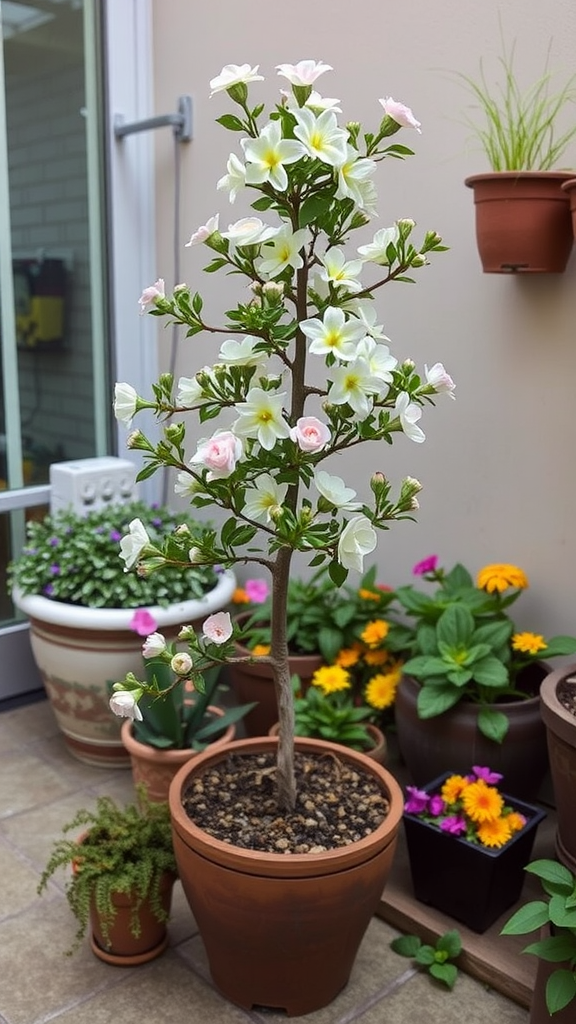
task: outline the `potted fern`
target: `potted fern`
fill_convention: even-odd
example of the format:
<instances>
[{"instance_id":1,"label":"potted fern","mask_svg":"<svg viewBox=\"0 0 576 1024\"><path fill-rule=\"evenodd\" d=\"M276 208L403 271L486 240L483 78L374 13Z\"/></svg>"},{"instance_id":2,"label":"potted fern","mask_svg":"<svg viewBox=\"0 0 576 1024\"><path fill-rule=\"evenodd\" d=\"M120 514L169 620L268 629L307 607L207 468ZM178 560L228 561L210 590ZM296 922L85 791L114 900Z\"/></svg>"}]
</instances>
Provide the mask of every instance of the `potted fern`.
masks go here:
<instances>
[{"instance_id":1,"label":"potted fern","mask_svg":"<svg viewBox=\"0 0 576 1024\"><path fill-rule=\"evenodd\" d=\"M576 131L573 121L565 131L557 126L564 109L574 106L576 95L576 76L572 76L554 92L552 75L546 63L542 74L525 91L519 86L514 67L514 45L508 53L505 48L499 60L502 75L500 83L491 86L481 63L479 79L458 75L475 100L480 117L467 117L466 121L483 148L491 167L491 172L476 174L465 179L465 184L474 191L478 251L485 273L562 273L565 269L573 244L569 198L562 185L574 177L574 172L555 169Z\"/></svg>"}]
</instances>

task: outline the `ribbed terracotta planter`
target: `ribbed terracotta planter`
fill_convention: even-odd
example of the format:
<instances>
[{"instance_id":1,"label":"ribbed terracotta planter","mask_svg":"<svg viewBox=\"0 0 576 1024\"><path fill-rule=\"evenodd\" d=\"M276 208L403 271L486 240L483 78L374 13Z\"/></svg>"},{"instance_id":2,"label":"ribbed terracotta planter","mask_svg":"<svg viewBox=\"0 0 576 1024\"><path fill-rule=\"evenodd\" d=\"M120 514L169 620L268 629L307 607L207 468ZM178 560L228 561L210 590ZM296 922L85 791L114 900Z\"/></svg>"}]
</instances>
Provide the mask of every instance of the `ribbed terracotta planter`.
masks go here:
<instances>
[{"instance_id":1,"label":"ribbed terracotta planter","mask_svg":"<svg viewBox=\"0 0 576 1024\"><path fill-rule=\"evenodd\" d=\"M573 234L576 239L576 176L567 181L562 184L562 189L568 194L570 206Z\"/></svg>"},{"instance_id":2,"label":"ribbed terracotta planter","mask_svg":"<svg viewBox=\"0 0 576 1024\"><path fill-rule=\"evenodd\" d=\"M503 743L499 744L485 737L477 726L479 705L468 701L461 701L443 714L427 719L419 719L417 705L420 684L410 677L404 676L399 685L395 702L395 719L400 751L415 784L421 786L447 771L466 773L474 764L488 767L502 774L504 791L522 799L533 800L548 768L548 758L545 729L540 715L539 684L546 673L545 666L530 666L530 671L539 673L533 684L534 697L519 701L500 703L494 706L508 716L510 725Z\"/></svg>"},{"instance_id":3,"label":"ribbed terracotta planter","mask_svg":"<svg viewBox=\"0 0 576 1024\"><path fill-rule=\"evenodd\" d=\"M389 815L371 835L340 849L314 854L271 854L242 849L212 838L189 819L182 806L182 796L192 779L205 774L225 753L204 753L177 773L169 790L175 852L183 888L205 944L214 984L227 999L247 1009L255 1006L282 1009L292 1016L310 1013L330 1003L346 984L364 933L378 905L391 866L403 805L401 790L391 775L373 760L345 748L315 740L298 739L298 750L319 751L351 763L378 780L390 801ZM277 740L268 737L236 741L227 750L248 753L276 750Z\"/></svg>"},{"instance_id":4,"label":"ribbed terracotta planter","mask_svg":"<svg viewBox=\"0 0 576 1024\"><path fill-rule=\"evenodd\" d=\"M83 762L100 767L129 767L129 757L120 737L121 721L110 712L108 682L122 680L129 671L138 676L143 672L142 651L143 639L129 627L135 609L92 609L60 603L37 595L24 596L15 591L13 601L30 619L30 640L33 654L69 752ZM200 623L208 615L227 606L235 586L235 577L231 572L219 576L217 585L202 598L174 604L168 607L147 607L168 640L175 639L182 625Z\"/></svg>"},{"instance_id":5,"label":"ribbed terracotta planter","mask_svg":"<svg viewBox=\"0 0 576 1024\"><path fill-rule=\"evenodd\" d=\"M546 730L552 780L557 816L556 852L560 861L576 874L576 719L558 700L557 689L569 677L576 677L576 664L551 672L543 681L540 690L541 714Z\"/></svg>"},{"instance_id":6,"label":"ribbed terracotta planter","mask_svg":"<svg viewBox=\"0 0 576 1024\"><path fill-rule=\"evenodd\" d=\"M127 719L123 724L121 730L122 741L130 757L134 785L144 784L150 802L160 802L167 801L171 781L181 766L197 756L198 752L191 749L159 749L138 741L133 734L133 723ZM208 745L210 750L219 749L235 738L235 725L229 725L221 736ZM221 716L225 713L220 707L208 706L208 712L215 716Z\"/></svg>"},{"instance_id":7,"label":"ribbed terracotta planter","mask_svg":"<svg viewBox=\"0 0 576 1024\"><path fill-rule=\"evenodd\" d=\"M509 171L474 175L465 179L465 184L474 191L477 246L484 273L564 273L572 249L573 239L568 195L561 186L573 177L573 173L548 171L543 172Z\"/></svg>"},{"instance_id":8,"label":"ribbed terracotta planter","mask_svg":"<svg viewBox=\"0 0 576 1024\"><path fill-rule=\"evenodd\" d=\"M372 745L367 749L361 752L366 756L372 758L380 764L385 764L387 755L387 742L384 733L376 726L371 723L366 723L365 728ZM277 737L279 732L279 723L275 723L268 732L270 736Z\"/></svg>"},{"instance_id":9,"label":"ribbed terracotta planter","mask_svg":"<svg viewBox=\"0 0 576 1024\"><path fill-rule=\"evenodd\" d=\"M91 949L97 957L109 964L117 966L136 966L150 961L161 955L167 947L168 938L166 921L160 921L154 913L149 900L145 898L139 910L140 935L134 936L130 927L133 901L129 893L117 893L112 895L112 902L116 909L116 916L109 929L109 941L107 945L102 931L100 915L93 900L90 910L91 933ZM175 877L167 872L160 881L160 902L164 911L169 914Z\"/></svg>"}]
</instances>

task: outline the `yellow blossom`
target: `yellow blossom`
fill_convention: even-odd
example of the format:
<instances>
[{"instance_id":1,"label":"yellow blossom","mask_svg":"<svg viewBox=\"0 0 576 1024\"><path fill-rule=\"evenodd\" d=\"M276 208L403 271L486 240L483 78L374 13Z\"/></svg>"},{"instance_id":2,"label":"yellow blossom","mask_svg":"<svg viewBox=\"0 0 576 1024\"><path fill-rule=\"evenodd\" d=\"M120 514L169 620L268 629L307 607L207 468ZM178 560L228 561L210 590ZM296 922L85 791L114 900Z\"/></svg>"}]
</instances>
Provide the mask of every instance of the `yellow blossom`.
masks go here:
<instances>
[{"instance_id":1,"label":"yellow blossom","mask_svg":"<svg viewBox=\"0 0 576 1024\"><path fill-rule=\"evenodd\" d=\"M370 601L380 601L382 596L381 592L375 592L365 588L361 588L358 592L358 596L363 600Z\"/></svg>"},{"instance_id":2,"label":"yellow blossom","mask_svg":"<svg viewBox=\"0 0 576 1024\"><path fill-rule=\"evenodd\" d=\"M362 641L370 647L376 647L384 640L388 633L389 629L389 624L383 620L373 620L367 624L361 635Z\"/></svg>"},{"instance_id":3,"label":"yellow blossom","mask_svg":"<svg viewBox=\"0 0 576 1024\"><path fill-rule=\"evenodd\" d=\"M252 649L251 653L256 657L267 656L270 652L270 645L261 643L255 645Z\"/></svg>"},{"instance_id":4,"label":"yellow blossom","mask_svg":"<svg viewBox=\"0 0 576 1024\"><path fill-rule=\"evenodd\" d=\"M388 651L384 649L378 650L367 650L364 652L363 659L366 664L370 666L382 666L388 661L389 655Z\"/></svg>"},{"instance_id":5,"label":"yellow blossom","mask_svg":"<svg viewBox=\"0 0 576 1024\"><path fill-rule=\"evenodd\" d=\"M516 633L512 637L511 644L513 649L522 653L535 654L547 648L547 644L542 635L529 632Z\"/></svg>"},{"instance_id":6,"label":"yellow blossom","mask_svg":"<svg viewBox=\"0 0 576 1024\"><path fill-rule=\"evenodd\" d=\"M486 566L479 571L477 577L477 587L484 589L489 593L498 592L502 592L511 587L522 589L529 587L528 579L523 570L516 566L503 563L499 563Z\"/></svg>"},{"instance_id":7,"label":"yellow blossom","mask_svg":"<svg viewBox=\"0 0 576 1024\"><path fill-rule=\"evenodd\" d=\"M462 794L462 802L465 813L475 822L481 824L487 822L495 821L501 814L504 804L503 798L495 788L486 784L481 778L466 787Z\"/></svg>"},{"instance_id":8,"label":"yellow blossom","mask_svg":"<svg viewBox=\"0 0 576 1024\"><path fill-rule=\"evenodd\" d=\"M240 604L251 603L247 593L245 589L239 587L234 590L231 600L235 604Z\"/></svg>"},{"instance_id":9,"label":"yellow blossom","mask_svg":"<svg viewBox=\"0 0 576 1024\"><path fill-rule=\"evenodd\" d=\"M494 847L498 848L504 846L511 838L511 831L508 817L498 817L489 821L485 821L478 826L477 832L478 838L482 845L489 847Z\"/></svg>"},{"instance_id":10,"label":"yellow blossom","mask_svg":"<svg viewBox=\"0 0 576 1024\"><path fill-rule=\"evenodd\" d=\"M336 658L335 664L343 668L348 668L356 665L360 657L360 650L356 647L352 647L350 648L344 648L340 650Z\"/></svg>"},{"instance_id":11,"label":"yellow blossom","mask_svg":"<svg viewBox=\"0 0 576 1024\"><path fill-rule=\"evenodd\" d=\"M366 688L365 697L366 702L372 707L382 710L392 705L395 699L400 673L392 670L391 672L378 674L372 677Z\"/></svg>"},{"instance_id":12,"label":"yellow blossom","mask_svg":"<svg viewBox=\"0 0 576 1024\"><path fill-rule=\"evenodd\" d=\"M506 821L510 829L511 834L521 830L526 824L526 818L520 813L516 811L513 811L506 816Z\"/></svg>"},{"instance_id":13,"label":"yellow blossom","mask_svg":"<svg viewBox=\"0 0 576 1024\"><path fill-rule=\"evenodd\" d=\"M441 789L441 795L443 799L448 805L456 802L461 798L463 792L470 783L466 777L459 775L451 775L444 783Z\"/></svg>"},{"instance_id":14,"label":"yellow blossom","mask_svg":"<svg viewBox=\"0 0 576 1024\"><path fill-rule=\"evenodd\" d=\"M321 689L324 695L351 688L350 674L338 665L323 666L317 670L312 677L311 684Z\"/></svg>"}]
</instances>

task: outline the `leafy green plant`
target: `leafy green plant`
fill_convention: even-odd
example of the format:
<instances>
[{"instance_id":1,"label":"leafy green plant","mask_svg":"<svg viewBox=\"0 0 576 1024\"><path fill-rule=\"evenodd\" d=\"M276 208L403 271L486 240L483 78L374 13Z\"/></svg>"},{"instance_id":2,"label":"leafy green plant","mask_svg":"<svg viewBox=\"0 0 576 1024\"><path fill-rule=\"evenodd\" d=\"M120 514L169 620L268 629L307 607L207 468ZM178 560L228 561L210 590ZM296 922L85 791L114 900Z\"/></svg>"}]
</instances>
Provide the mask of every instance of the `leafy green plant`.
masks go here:
<instances>
[{"instance_id":1,"label":"leafy green plant","mask_svg":"<svg viewBox=\"0 0 576 1024\"><path fill-rule=\"evenodd\" d=\"M366 750L373 744L366 730L366 725L374 719L374 709L364 705L356 706L350 692L346 690L324 693L320 687L311 684L305 692L301 693L298 677L293 677L293 684L296 695L294 703L295 721L295 735L323 739L342 744L356 750Z\"/></svg>"},{"instance_id":2,"label":"leafy green plant","mask_svg":"<svg viewBox=\"0 0 576 1024\"><path fill-rule=\"evenodd\" d=\"M437 584L437 591L431 597L411 585L398 588L395 595L410 617L415 621L410 646L412 656L404 663L404 671L420 683L417 706L419 717L425 719L440 715L462 700L468 700L481 705L477 726L485 736L501 744L508 729L508 718L495 705L498 701L524 698L530 695L522 687L522 671L542 659L576 652L576 637L558 636L546 640L540 634L517 631L506 610L529 584L522 570L515 566L504 564L489 565L479 571L476 585L464 565L458 564L449 572L437 567L435 555L416 565L413 571L426 580Z\"/></svg>"},{"instance_id":3,"label":"leafy green plant","mask_svg":"<svg viewBox=\"0 0 576 1024\"><path fill-rule=\"evenodd\" d=\"M556 122L563 109L574 104L576 97L576 76L572 75L558 91L552 91L553 74L548 70L548 56L545 63L543 74L524 91L519 86L514 69L515 43L507 53L504 46L499 62L502 73L502 82L494 86L489 85L482 61L478 80L463 74L458 75L477 102L483 123L466 116L466 122L482 145L494 171L506 171L549 170L555 166L576 132L573 116L571 127L557 135Z\"/></svg>"},{"instance_id":4,"label":"leafy green plant","mask_svg":"<svg viewBox=\"0 0 576 1024\"><path fill-rule=\"evenodd\" d=\"M166 873L177 876L177 868L173 850L169 809L167 803L150 803L144 787L138 786L138 803L121 807L109 796L98 797L95 811L82 808L62 830L64 835L56 841L38 885L38 895L46 889L49 879L61 868L72 869L66 885L66 895L70 909L78 921L78 928L73 945L66 953L70 956L78 947L87 929L92 899L101 919L102 934L107 943L117 911L111 897L115 893L131 893L134 898L131 914L130 929L136 938L140 933L139 911L144 899L149 898L154 915L160 921L168 919L160 899L160 881ZM86 830L74 839L66 838L66 834L81 828Z\"/></svg>"},{"instance_id":5,"label":"leafy green plant","mask_svg":"<svg viewBox=\"0 0 576 1024\"><path fill-rule=\"evenodd\" d=\"M27 543L20 556L10 564L8 574L9 590L16 586L23 595L40 595L53 601L93 608L125 608L166 605L200 596L215 585L217 578L212 566L190 566L184 569L180 564L170 564L170 550L166 564L148 573L127 572L120 556L120 541L127 532L132 521L138 518L145 528L152 544L170 547L175 530L184 524L191 533L190 544L204 540L209 529L186 515L178 514L164 507L154 506L139 501L124 505L114 505L82 516L70 510L49 515L38 521L32 520L27 523Z\"/></svg>"},{"instance_id":6,"label":"leafy green plant","mask_svg":"<svg viewBox=\"0 0 576 1024\"><path fill-rule=\"evenodd\" d=\"M452 989L456 981L459 969L450 961L460 955L462 947L461 939L457 930L451 930L440 936L434 946L422 943L421 939L415 935L404 935L392 940L390 944L393 951L405 957L414 958L417 965L428 972L433 978Z\"/></svg>"},{"instance_id":7,"label":"leafy green plant","mask_svg":"<svg viewBox=\"0 0 576 1024\"><path fill-rule=\"evenodd\" d=\"M569 869L553 860L541 859L528 864L525 870L539 877L548 900L531 901L519 909L506 923L501 931L502 935L526 934L544 927L549 928L551 934L527 946L522 952L533 954L545 961L569 966L560 966L551 973L546 985L546 1005L551 1016L576 1000L576 877Z\"/></svg>"}]
</instances>

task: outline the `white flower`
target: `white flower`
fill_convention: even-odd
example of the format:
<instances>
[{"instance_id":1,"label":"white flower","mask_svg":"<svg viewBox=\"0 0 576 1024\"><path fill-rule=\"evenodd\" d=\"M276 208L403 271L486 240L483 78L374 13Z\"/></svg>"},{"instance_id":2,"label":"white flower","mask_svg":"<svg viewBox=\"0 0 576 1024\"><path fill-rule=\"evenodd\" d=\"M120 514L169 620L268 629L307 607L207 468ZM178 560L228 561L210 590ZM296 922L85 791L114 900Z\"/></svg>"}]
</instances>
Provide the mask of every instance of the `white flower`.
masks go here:
<instances>
[{"instance_id":1,"label":"white flower","mask_svg":"<svg viewBox=\"0 0 576 1024\"><path fill-rule=\"evenodd\" d=\"M129 533L120 540L120 557L125 561L125 572L135 565L143 551L150 545L150 538L143 524L139 518L136 518L129 523Z\"/></svg>"},{"instance_id":2,"label":"white flower","mask_svg":"<svg viewBox=\"0 0 576 1024\"><path fill-rule=\"evenodd\" d=\"M219 430L210 439L203 439L199 441L197 451L190 461L190 466L199 465L208 469L207 481L226 478L234 471L237 461L242 457L243 451L242 441L229 430Z\"/></svg>"},{"instance_id":3,"label":"white flower","mask_svg":"<svg viewBox=\"0 0 576 1024\"><path fill-rule=\"evenodd\" d=\"M336 194L337 199L351 198L360 209L364 209L365 196L360 186L370 179L376 171L376 162L368 158L359 158L357 150L348 144L345 161L338 169L338 188Z\"/></svg>"},{"instance_id":4,"label":"white flower","mask_svg":"<svg viewBox=\"0 0 576 1024\"><path fill-rule=\"evenodd\" d=\"M219 221L219 215L217 214L209 219L206 224L199 227L192 235L185 247L189 247L203 243L213 234L218 231Z\"/></svg>"},{"instance_id":5,"label":"white flower","mask_svg":"<svg viewBox=\"0 0 576 1024\"><path fill-rule=\"evenodd\" d=\"M305 105L313 110L317 111L331 110L335 113L341 113L341 109L338 105L341 101L337 98L322 97L318 92L313 90L306 101Z\"/></svg>"},{"instance_id":6,"label":"white flower","mask_svg":"<svg viewBox=\"0 0 576 1024\"><path fill-rule=\"evenodd\" d=\"M283 64L276 66L278 74L288 79L292 85L301 86L309 86L322 74L329 70L333 70L332 66L311 60L302 60L295 65L287 64Z\"/></svg>"},{"instance_id":7,"label":"white flower","mask_svg":"<svg viewBox=\"0 0 576 1024\"><path fill-rule=\"evenodd\" d=\"M363 560L365 556L373 551L377 545L377 538L376 533L367 517L361 515L352 518L347 524L341 534L338 544L338 560L345 569L354 569L363 572Z\"/></svg>"},{"instance_id":8,"label":"white flower","mask_svg":"<svg viewBox=\"0 0 576 1024\"><path fill-rule=\"evenodd\" d=\"M233 429L242 436L256 437L261 446L267 450L272 450L278 439L289 437L289 427L283 417L283 402L286 393L278 394L269 392L257 387L252 387L248 393L245 402L238 403L236 407L240 415L234 424Z\"/></svg>"},{"instance_id":9,"label":"white flower","mask_svg":"<svg viewBox=\"0 0 576 1024\"><path fill-rule=\"evenodd\" d=\"M133 387L126 383L116 383L114 394L114 414L116 419L129 427L136 412L138 407L138 397L137 393Z\"/></svg>"},{"instance_id":10,"label":"white flower","mask_svg":"<svg viewBox=\"0 0 576 1024\"><path fill-rule=\"evenodd\" d=\"M156 300L160 298L165 298L165 284L164 279L158 279L155 284L144 289L139 300L140 310L141 314L145 312L148 306L152 305L156 305Z\"/></svg>"},{"instance_id":11,"label":"white flower","mask_svg":"<svg viewBox=\"0 0 576 1024\"><path fill-rule=\"evenodd\" d=\"M192 475L185 471L179 471L174 486L174 493L182 497L190 497L199 491L199 485Z\"/></svg>"},{"instance_id":12,"label":"white flower","mask_svg":"<svg viewBox=\"0 0 576 1024\"><path fill-rule=\"evenodd\" d=\"M258 270L261 275L272 277L277 277L288 265L297 270L304 265L300 252L310 236L307 229L300 229L293 232L289 224L285 224L280 229L270 244L266 245L262 252L262 260L258 266Z\"/></svg>"},{"instance_id":13,"label":"white flower","mask_svg":"<svg viewBox=\"0 0 576 1024\"><path fill-rule=\"evenodd\" d=\"M256 81L263 81L264 77L258 74L259 64L252 69L249 64L235 65L237 64L227 64L223 68L219 75L210 81L211 96L220 91L227 90L234 85L242 83L246 84Z\"/></svg>"},{"instance_id":14,"label":"white flower","mask_svg":"<svg viewBox=\"0 0 576 1024\"><path fill-rule=\"evenodd\" d=\"M343 361L354 359L357 342L365 336L364 327L354 318L346 318L344 313L339 307L328 307L322 320L318 318L311 318L301 322L300 327L304 334L311 342L309 350L311 354L324 355L333 354Z\"/></svg>"},{"instance_id":15,"label":"white flower","mask_svg":"<svg viewBox=\"0 0 576 1024\"><path fill-rule=\"evenodd\" d=\"M262 474L256 479L254 487L247 488L245 494L245 502L243 513L248 519L260 519L264 517L270 523L272 510L281 507L285 499L287 491L287 484L278 484L270 474Z\"/></svg>"},{"instance_id":16,"label":"white flower","mask_svg":"<svg viewBox=\"0 0 576 1024\"><path fill-rule=\"evenodd\" d=\"M303 144L292 139L284 139L282 135L280 121L274 121L265 126L257 139L243 138L241 142L247 164L245 179L247 184L260 184L268 182L279 191L286 191L288 184L288 179L284 164L290 164L295 162L307 153Z\"/></svg>"},{"instance_id":17,"label":"white flower","mask_svg":"<svg viewBox=\"0 0 576 1024\"><path fill-rule=\"evenodd\" d=\"M193 662L191 656L186 652L177 652L172 658L170 664L172 670L176 675L185 676L189 675L193 667Z\"/></svg>"},{"instance_id":18,"label":"white flower","mask_svg":"<svg viewBox=\"0 0 576 1024\"><path fill-rule=\"evenodd\" d=\"M373 407L373 395L381 392L381 383L371 372L368 362L365 358L356 358L345 366L337 366L332 368L332 382L329 393L329 402L336 405L348 404L359 418L364 419L369 415Z\"/></svg>"},{"instance_id":19,"label":"white flower","mask_svg":"<svg viewBox=\"0 0 576 1024\"><path fill-rule=\"evenodd\" d=\"M436 393L447 393L453 399L455 399L454 391L455 385L451 377L449 376L441 362L437 362L429 369L425 363L425 375L427 383L435 389Z\"/></svg>"},{"instance_id":20,"label":"white flower","mask_svg":"<svg viewBox=\"0 0 576 1024\"><path fill-rule=\"evenodd\" d=\"M402 103L395 101L391 96L383 99L379 99L380 104L382 105L386 114L403 127L410 127L415 128L421 134L421 122L417 121L413 114L411 109Z\"/></svg>"},{"instance_id":21,"label":"white flower","mask_svg":"<svg viewBox=\"0 0 576 1024\"><path fill-rule=\"evenodd\" d=\"M216 186L218 190L227 190L229 193L229 199L230 203L234 203L238 193L245 185L246 170L244 166L235 154L230 154L227 164L227 174L221 177L218 181Z\"/></svg>"},{"instance_id":22,"label":"white flower","mask_svg":"<svg viewBox=\"0 0 576 1024\"><path fill-rule=\"evenodd\" d=\"M345 304L345 308L354 313L363 325L366 334L376 340L388 342L391 340L383 333L383 325L376 324L377 314L375 306L373 301L369 299L358 299L351 297Z\"/></svg>"},{"instance_id":23,"label":"white flower","mask_svg":"<svg viewBox=\"0 0 576 1024\"><path fill-rule=\"evenodd\" d=\"M198 403L202 396L202 387L199 383L196 377L180 377L178 381L178 389L176 399L178 405L186 407L192 407Z\"/></svg>"},{"instance_id":24,"label":"white flower","mask_svg":"<svg viewBox=\"0 0 576 1024\"><path fill-rule=\"evenodd\" d=\"M398 364L397 359L391 355L390 351L387 345L381 344L377 344L372 338L367 336L359 343L357 353L358 357L365 358L368 364L371 373L373 377L387 384L391 383L393 376L392 372Z\"/></svg>"},{"instance_id":25,"label":"white flower","mask_svg":"<svg viewBox=\"0 0 576 1024\"><path fill-rule=\"evenodd\" d=\"M314 416L305 416L298 419L295 427L291 428L290 433L291 440L298 444L302 451L314 453L323 450L329 441L331 436L329 428Z\"/></svg>"},{"instance_id":26,"label":"white flower","mask_svg":"<svg viewBox=\"0 0 576 1024\"><path fill-rule=\"evenodd\" d=\"M362 256L364 260L374 262L380 265L388 265L390 261L387 252L388 246L391 244L396 245L399 238L399 230L395 223L393 226L381 229L376 232L370 244L358 247L357 251Z\"/></svg>"},{"instance_id":27,"label":"white flower","mask_svg":"<svg viewBox=\"0 0 576 1024\"><path fill-rule=\"evenodd\" d=\"M301 141L309 155L333 167L341 166L346 159L348 132L338 127L337 119L334 113L329 110L322 112L317 118L311 109L305 107L297 109L294 113L298 123L294 129L294 135Z\"/></svg>"},{"instance_id":28,"label":"white flower","mask_svg":"<svg viewBox=\"0 0 576 1024\"><path fill-rule=\"evenodd\" d=\"M219 358L228 365L244 366L255 365L263 359L264 353L260 352L254 352L254 348L260 339L250 335L245 335L241 340L231 339L227 339L221 346L219 353Z\"/></svg>"},{"instance_id":29,"label":"white flower","mask_svg":"<svg viewBox=\"0 0 576 1024\"><path fill-rule=\"evenodd\" d=\"M133 720L142 721L143 717L133 693L128 691L116 691L109 700L109 705L112 712L119 717L125 717ZM136 692L141 696L141 691Z\"/></svg>"},{"instance_id":30,"label":"white flower","mask_svg":"<svg viewBox=\"0 0 576 1024\"><path fill-rule=\"evenodd\" d=\"M222 232L223 237L229 239L231 246L233 247L259 244L275 236L280 229L267 226L257 217L247 217L229 225L228 232Z\"/></svg>"},{"instance_id":31,"label":"white flower","mask_svg":"<svg viewBox=\"0 0 576 1024\"><path fill-rule=\"evenodd\" d=\"M314 475L314 484L321 495L334 507L347 510L354 511L362 507L360 503L352 501L356 496L356 491L351 488L347 487L343 479L337 476L331 475L326 472L321 470L317 470Z\"/></svg>"},{"instance_id":32,"label":"white flower","mask_svg":"<svg viewBox=\"0 0 576 1024\"><path fill-rule=\"evenodd\" d=\"M422 409L415 403L410 402L410 397L408 393L404 392L400 392L397 397L395 405L395 412L399 418L402 429L408 438L420 444L425 440L425 435L421 428L416 425L422 414Z\"/></svg>"},{"instance_id":33,"label":"white flower","mask_svg":"<svg viewBox=\"0 0 576 1024\"><path fill-rule=\"evenodd\" d=\"M357 205L367 217L378 217L378 194L374 182L369 178L365 180L360 180L356 182L356 189L358 193Z\"/></svg>"},{"instance_id":34,"label":"white flower","mask_svg":"<svg viewBox=\"0 0 576 1024\"><path fill-rule=\"evenodd\" d=\"M188 551L188 559L191 565L200 564L204 561L204 557L202 551L197 547L191 547Z\"/></svg>"},{"instance_id":35,"label":"white flower","mask_svg":"<svg viewBox=\"0 0 576 1024\"><path fill-rule=\"evenodd\" d=\"M164 636L158 632L152 632L146 639L142 647L142 654L145 659L157 657L163 654L166 649L166 641Z\"/></svg>"},{"instance_id":36,"label":"white flower","mask_svg":"<svg viewBox=\"0 0 576 1024\"><path fill-rule=\"evenodd\" d=\"M338 287L342 287L351 292L361 291L361 284L357 279L362 271L363 264L362 260L355 260L347 261L343 250L336 248L330 248L321 260L324 269L318 273L321 279Z\"/></svg>"},{"instance_id":37,"label":"white flower","mask_svg":"<svg viewBox=\"0 0 576 1024\"><path fill-rule=\"evenodd\" d=\"M230 614L226 612L218 612L208 617L203 623L202 630L204 637L211 642L220 645L228 641L232 635L233 629Z\"/></svg>"}]
</instances>

